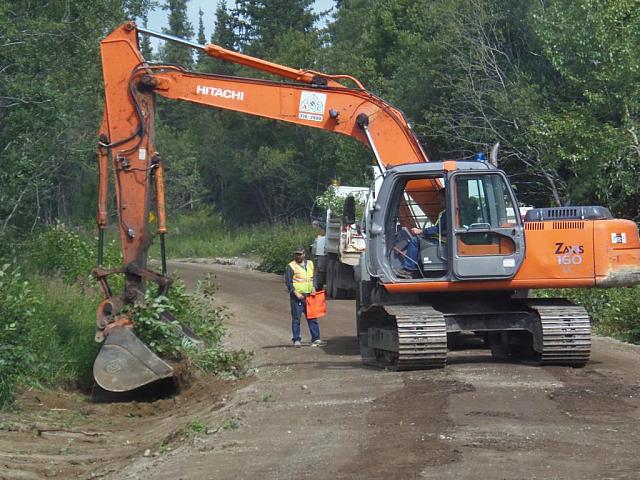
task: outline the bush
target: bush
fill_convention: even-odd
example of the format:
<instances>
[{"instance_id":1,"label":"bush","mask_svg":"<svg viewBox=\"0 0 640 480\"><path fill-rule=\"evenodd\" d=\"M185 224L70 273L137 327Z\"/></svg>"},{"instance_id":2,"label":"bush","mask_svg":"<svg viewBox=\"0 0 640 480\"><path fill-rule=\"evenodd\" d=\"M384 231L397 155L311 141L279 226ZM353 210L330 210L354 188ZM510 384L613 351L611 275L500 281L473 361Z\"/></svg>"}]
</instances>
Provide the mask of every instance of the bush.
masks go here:
<instances>
[{"instance_id":1,"label":"bush","mask_svg":"<svg viewBox=\"0 0 640 480\"><path fill-rule=\"evenodd\" d=\"M309 225L298 223L290 226L282 226L275 228L270 237L266 237L258 253L262 260L258 268L263 271L281 274L284 273L286 265L292 261L292 252L296 246L302 246L306 248L312 243L315 235L315 230Z\"/></svg>"},{"instance_id":2,"label":"bush","mask_svg":"<svg viewBox=\"0 0 640 480\"><path fill-rule=\"evenodd\" d=\"M77 285L68 286L59 280L34 277L29 281L25 280L16 263L0 263L0 409L7 407L11 402L16 384L33 386L60 385L86 389L92 384L92 364L99 347L93 340L95 311L97 296L87 294Z\"/></svg>"},{"instance_id":3,"label":"bush","mask_svg":"<svg viewBox=\"0 0 640 480\"><path fill-rule=\"evenodd\" d=\"M0 408L6 407L11 401L13 394L13 388L17 378L25 371L34 371L36 360L33 350L29 348L29 321L33 316L40 302L34 292L30 283L23 278L16 264L5 262L0 259Z\"/></svg>"},{"instance_id":4,"label":"bush","mask_svg":"<svg viewBox=\"0 0 640 480\"><path fill-rule=\"evenodd\" d=\"M28 339L30 347L38 359L37 368L21 378L21 383L34 386L59 386L87 391L93 386L92 365L101 345L94 341L96 308L100 300L98 293L76 284L69 285L59 278L49 278L33 277L33 283L35 292L41 300L28 326Z\"/></svg>"},{"instance_id":5,"label":"bush","mask_svg":"<svg viewBox=\"0 0 640 480\"><path fill-rule=\"evenodd\" d=\"M60 222L54 226L45 229L36 234L27 244L25 250L27 254L27 262L35 268L38 272L50 274L58 274L62 276L66 283L71 284L79 280L87 284L92 270L97 264L97 241L89 242ZM121 265L121 255L116 243L112 241L105 246L104 264L105 268L112 268Z\"/></svg>"},{"instance_id":6,"label":"bush","mask_svg":"<svg viewBox=\"0 0 640 480\"><path fill-rule=\"evenodd\" d=\"M136 335L156 353L165 358L187 362L205 373L225 373L238 376L245 371L251 355L244 351L227 351L222 344L226 329L224 321L229 315L224 307L215 305L214 296L217 289L212 276L208 276L204 281L198 282L196 290L193 294L187 293L184 283L176 279L168 297L160 296L155 297L147 292L144 303L131 307L132 318L134 318ZM179 325L187 326L204 341L204 347L196 347L192 341L180 333ZM167 314L171 314L172 322L168 323L161 318Z\"/></svg>"},{"instance_id":7,"label":"bush","mask_svg":"<svg viewBox=\"0 0 640 480\"><path fill-rule=\"evenodd\" d=\"M325 192L316 199L316 204L326 212L327 210L331 210L332 217L340 218L343 213L345 203L346 195L338 193L340 187L336 185L330 185ZM363 216L366 203L366 195L362 193L358 194L349 194L355 198L356 212L356 219L361 219Z\"/></svg>"},{"instance_id":8,"label":"bush","mask_svg":"<svg viewBox=\"0 0 640 480\"><path fill-rule=\"evenodd\" d=\"M154 352L165 359L180 360L182 356L183 349L181 343L182 337L178 334L179 330L179 321L173 320L169 323L162 320L165 314L174 310L167 297L163 296L153 296L148 290L145 294L144 302L131 305L128 310L128 315L134 322L134 328L137 336L141 340Z\"/></svg>"},{"instance_id":9,"label":"bush","mask_svg":"<svg viewBox=\"0 0 640 480\"><path fill-rule=\"evenodd\" d=\"M60 225L43 231L30 241L20 264L15 260L11 262L0 259L0 409L5 408L11 403L16 385L43 387L60 386L88 390L93 384L92 364L101 346L94 341L95 325L95 313L100 297L94 283L88 281L95 256L95 248L80 236ZM213 304L214 284L209 279L200 284L195 294L187 294L184 284L177 280L168 297L155 298L149 293L144 305L131 307L140 337L162 356L184 360L207 373L227 372L240 375L247 366L250 355L245 352L227 352L222 344L225 329L223 323L227 315L224 309ZM205 348L197 349L189 342L177 335L175 327L158 321L163 311L174 312L177 322L183 322L205 339ZM113 247L104 258L113 265L120 260L120 253ZM20 270L33 272L27 281ZM122 288L116 285L113 290L117 292ZM114 284L123 283L120 277Z\"/></svg>"},{"instance_id":10,"label":"bush","mask_svg":"<svg viewBox=\"0 0 640 480\"><path fill-rule=\"evenodd\" d=\"M81 278L87 279L95 264L96 254L88 243L82 240L78 234L67 229L63 224L59 223L55 226L41 231L28 243L26 248L32 265L39 271L43 273L59 273L67 283L72 283Z\"/></svg>"}]
</instances>

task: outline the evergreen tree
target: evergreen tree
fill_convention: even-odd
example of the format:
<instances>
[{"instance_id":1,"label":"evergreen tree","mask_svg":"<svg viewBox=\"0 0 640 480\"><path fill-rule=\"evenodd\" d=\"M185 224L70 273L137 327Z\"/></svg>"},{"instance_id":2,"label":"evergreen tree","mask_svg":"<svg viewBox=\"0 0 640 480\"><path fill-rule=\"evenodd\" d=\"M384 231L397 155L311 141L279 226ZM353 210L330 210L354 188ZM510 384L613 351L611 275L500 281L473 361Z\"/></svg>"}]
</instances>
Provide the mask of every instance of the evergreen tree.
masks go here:
<instances>
[{"instance_id":1,"label":"evergreen tree","mask_svg":"<svg viewBox=\"0 0 640 480\"><path fill-rule=\"evenodd\" d=\"M329 168L325 165L332 160L324 156L325 149L320 146L328 142L325 134L323 143L317 133L302 127L284 126L276 121L236 116L234 120L230 115L228 120L234 124L233 134L225 139L233 146L229 149L231 157L221 173L226 182L227 199L224 210L235 216L236 220L266 220L272 222L286 220L303 214L313 202L315 194L324 188L330 177ZM311 8L312 1L302 0L289 2L277 1L237 1L228 22L223 5L219 6L217 35L228 44L233 37L227 25L233 26L235 45L246 53L297 68L304 67L311 68L315 66L319 48L319 36L313 24L316 17ZM265 78L269 76L254 70L234 68L242 75ZM246 213L243 217L238 216L240 212Z\"/></svg>"},{"instance_id":2,"label":"evergreen tree","mask_svg":"<svg viewBox=\"0 0 640 480\"><path fill-rule=\"evenodd\" d=\"M194 34L193 27L188 19L187 12L187 4L188 0L168 0L163 9L168 12L168 28L163 28L163 32L184 39L191 39ZM193 68L194 63L192 50L183 46L167 41L161 51L160 56L163 62L179 64L189 68Z\"/></svg>"},{"instance_id":3,"label":"evergreen tree","mask_svg":"<svg viewBox=\"0 0 640 480\"><path fill-rule=\"evenodd\" d=\"M239 48L239 43L234 30L234 23L233 18L229 13L226 7L226 4L224 0L219 1L216 11L216 16L214 32L211 41L216 44L228 49Z\"/></svg>"},{"instance_id":4,"label":"evergreen tree","mask_svg":"<svg viewBox=\"0 0 640 480\"><path fill-rule=\"evenodd\" d=\"M63 2L0 2L0 140L0 238L12 232L28 232L41 223L49 223L59 219L68 222L75 218L89 219L94 216L96 175L96 135L102 115L102 85L99 43L105 34L133 15L144 14L147 2L129 1L111 0L89 3L78 0Z\"/></svg>"},{"instance_id":5,"label":"evergreen tree","mask_svg":"<svg viewBox=\"0 0 640 480\"><path fill-rule=\"evenodd\" d=\"M142 35L140 45L141 52L146 61L153 61L153 52L151 43L149 35ZM148 15L142 15L143 23L143 27L147 28L148 19Z\"/></svg>"},{"instance_id":6,"label":"evergreen tree","mask_svg":"<svg viewBox=\"0 0 640 480\"><path fill-rule=\"evenodd\" d=\"M194 126L201 120L198 107L189 103L167 100L157 97L156 119L157 127L157 145L167 170L166 181L166 192L168 209L175 212L183 208L191 209L202 200L202 178L200 170L202 156L199 146L200 140L195 134ZM166 33L184 39L192 39L194 34L192 26L187 17L187 0L168 0L163 9L168 12L168 28L162 29ZM162 62L181 65L193 70L195 53L193 49L167 40L160 50L160 58Z\"/></svg>"},{"instance_id":7,"label":"evergreen tree","mask_svg":"<svg viewBox=\"0 0 640 480\"><path fill-rule=\"evenodd\" d=\"M235 27L241 49L252 55L263 55L278 49L282 44L283 36L291 32L310 33L314 27L314 23L317 17L312 10L313 0L237 0L235 8L232 13L235 20Z\"/></svg>"},{"instance_id":8,"label":"evergreen tree","mask_svg":"<svg viewBox=\"0 0 640 480\"><path fill-rule=\"evenodd\" d=\"M198 27L197 40L198 44L203 45L206 43L206 38L203 18L204 12L199 8L198 15ZM203 52L198 50L197 57L196 66L199 66L204 58L208 56Z\"/></svg>"}]
</instances>

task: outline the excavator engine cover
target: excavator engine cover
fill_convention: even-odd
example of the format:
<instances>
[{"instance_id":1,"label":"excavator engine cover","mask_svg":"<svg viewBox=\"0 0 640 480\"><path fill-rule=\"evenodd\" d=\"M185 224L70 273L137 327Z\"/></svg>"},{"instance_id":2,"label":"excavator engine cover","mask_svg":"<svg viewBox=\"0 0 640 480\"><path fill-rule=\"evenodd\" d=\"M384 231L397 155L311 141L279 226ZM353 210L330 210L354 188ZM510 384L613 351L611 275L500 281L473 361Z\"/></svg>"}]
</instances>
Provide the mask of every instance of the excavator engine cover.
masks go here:
<instances>
[{"instance_id":1,"label":"excavator engine cover","mask_svg":"<svg viewBox=\"0 0 640 480\"><path fill-rule=\"evenodd\" d=\"M147 384L173 375L173 368L156 355L140 340L136 336L130 327L120 326L110 331L94 363L93 373L96 381L101 388L113 392L123 392L132 390Z\"/></svg>"}]
</instances>

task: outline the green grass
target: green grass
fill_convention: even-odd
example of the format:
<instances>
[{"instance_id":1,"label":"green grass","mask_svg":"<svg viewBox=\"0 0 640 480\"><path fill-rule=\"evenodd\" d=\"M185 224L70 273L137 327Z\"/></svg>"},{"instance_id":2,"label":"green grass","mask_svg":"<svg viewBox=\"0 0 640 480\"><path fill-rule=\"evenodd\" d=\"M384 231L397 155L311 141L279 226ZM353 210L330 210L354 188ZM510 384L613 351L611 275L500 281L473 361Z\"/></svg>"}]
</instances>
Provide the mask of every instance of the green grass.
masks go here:
<instances>
[{"instance_id":1,"label":"green grass","mask_svg":"<svg viewBox=\"0 0 640 480\"><path fill-rule=\"evenodd\" d=\"M177 216L172 219L166 239L168 258L221 257L246 256L260 262L260 270L282 274L286 265L291 259L291 253L296 245L309 246L314 238L315 232L311 225L304 222L289 224L266 225L268 224L229 228L218 215L204 210ZM160 259L160 251L157 239L150 251L150 257Z\"/></svg>"},{"instance_id":2,"label":"green grass","mask_svg":"<svg viewBox=\"0 0 640 480\"><path fill-rule=\"evenodd\" d=\"M96 256L96 242L60 225L39 232L21 246L20 254L9 260L0 257L0 409L10 407L17 386L37 388L60 387L88 391L93 384L92 366L100 345L94 342L96 309L101 299L97 286L89 275ZM182 282L176 281L168 298L159 299L149 295L146 303L131 310L140 317L140 322L134 317L138 333L156 351L178 360L184 360L188 366L206 373L221 373L235 377L243 375L251 355L243 351L227 351L222 345L225 329L226 312L212 301L215 288L206 278L195 293L187 293ZM193 344L173 335L174 330L157 321L163 308L173 312L178 322L189 325L205 342L205 349L196 349ZM119 252L112 242L106 252L105 263L115 266L119 263ZM122 291L122 275L110 282L116 295Z\"/></svg>"},{"instance_id":3,"label":"green grass","mask_svg":"<svg viewBox=\"0 0 640 480\"><path fill-rule=\"evenodd\" d=\"M33 281L35 291L42 300L29 327L29 344L39 359L37 368L21 381L26 384L36 382L41 385L56 385L88 391L93 384L92 365L100 346L94 341L95 329L95 312L100 299L96 291L81 287L78 283L67 284L58 278L47 279L35 277Z\"/></svg>"},{"instance_id":4,"label":"green grass","mask_svg":"<svg viewBox=\"0 0 640 480\"><path fill-rule=\"evenodd\" d=\"M187 424L184 431L187 436L194 436L198 434L206 434L209 428L206 422L200 418L196 418Z\"/></svg>"},{"instance_id":5,"label":"green grass","mask_svg":"<svg viewBox=\"0 0 640 480\"><path fill-rule=\"evenodd\" d=\"M55 385L86 390L92 383L92 363L99 346L93 341L95 310L98 300L96 292L86 290L77 283L67 284L59 278L47 278L38 276L24 277L16 263L4 263L0 284L0 409L9 406L13 398L16 385L40 388L44 386Z\"/></svg>"},{"instance_id":6,"label":"green grass","mask_svg":"<svg viewBox=\"0 0 640 480\"><path fill-rule=\"evenodd\" d=\"M188 437L192 437L198 435L214 435L225 430L237 430L240 426L240 422L235 418L227 418L222 424L215 428L211 427L203 420L199 418L196 418L188 423L183 430L184 434Z\"/></svg>"},{"instance_id":7,"label":"green grass","mask_svg":"<svg viewBox=\"0 0 640 480\"><path fill-rule=\"evenodd\" d=\"M244 227L234 229L233 233L225 224L219 215L206 210L201 210L186 214L182 214L172 217L168 225L169 231L167 235L167 253L171 258L193 257L237 256L251 254L257 247L264 232L261 227L250 228ZM157 240L151 250L151 256L159 258L159 246Z\"/></svg>"}]
</instances>

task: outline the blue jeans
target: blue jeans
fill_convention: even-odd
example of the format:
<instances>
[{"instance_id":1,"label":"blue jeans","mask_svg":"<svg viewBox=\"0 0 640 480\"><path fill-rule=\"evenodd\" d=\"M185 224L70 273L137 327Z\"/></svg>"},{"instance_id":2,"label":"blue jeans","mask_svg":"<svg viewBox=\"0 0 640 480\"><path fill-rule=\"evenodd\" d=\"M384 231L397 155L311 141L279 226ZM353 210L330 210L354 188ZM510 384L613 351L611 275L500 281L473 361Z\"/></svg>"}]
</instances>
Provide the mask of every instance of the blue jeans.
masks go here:
<instances>
[{"instance_id":1,"label":"blue jeans","mask_svg":"<svg viewBox=\"0 0 640 480\"><path fill-rule=\"evenodd\" d=\"M300 322L300 318L302 314L306 314L306 300L298 300L294 295L290 295L290 301L292 321L292 342L301 341ZM307 318L307 322L311 336L311 341L320 340L320 332L319 325L316 319L311 319Z\"/></svg>"},{"instance_id":2,"label":"blue jeans","mask_svg":"<svg viewBox=\"0 0 640 480\"><path fill-rule=\"evenodd\" d=\"M402 268L408 271L415 271L419 269L420 256L419 255L419 240L416 236L410 239L410 240L404 252L404 256L402 258Z\"/></svg>"}]
</instances>

